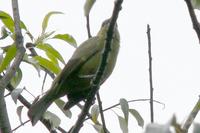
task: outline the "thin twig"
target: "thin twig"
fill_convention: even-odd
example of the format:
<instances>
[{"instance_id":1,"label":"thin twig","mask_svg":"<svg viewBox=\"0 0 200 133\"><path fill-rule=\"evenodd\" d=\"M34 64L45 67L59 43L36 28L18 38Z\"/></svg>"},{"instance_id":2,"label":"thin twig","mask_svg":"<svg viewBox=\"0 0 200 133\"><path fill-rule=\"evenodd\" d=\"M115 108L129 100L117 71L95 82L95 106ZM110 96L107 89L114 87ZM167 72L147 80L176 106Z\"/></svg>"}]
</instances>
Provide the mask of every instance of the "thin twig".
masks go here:
<instances>
[{"instance_id":1,"label":"thin twig","mask_svg":"<svg viewBox=\"0 0 200 133\"><path fill-rule=\"evenodd\" d=\"M100 65L100 66L94 79L92 82L91 92L90 92L83 108L81 114L80 114L78 119L71 132L72 133L78 133L80 129L81 128L85 118L88 113L89 109L92 104L92 102L96 93L99 89L99 84L104 71L106 66L107 61L107 57L108 57L110 51L112 38L113 34L114 27L116 23L116 21L118 17L119 12L121 9L121 5L123 1L124 0L117 0L115 3L115 5L111 19L110 24L108 28L107 35L105 43L105 47L104 51L102 55L102 59Z\"/></svg>"},{"instance_id":2,"label":"thin twig","mask_svg":"<svg viewBox=\"0 0 200 133\"><path fill-rule=\"evenodd\" d=\"M197 18L193 8L192 5L191 0L185 0L185 1L187 5L190 16L193 26L194 29L198 37L200 43L200 25Z\"/></svg>"},{"instance_id":3,"label":"thin twig","mask_svg":"<svg viewBox=\"0 0 200 133\"><path fill-rule=\"evenodd\" d=\"M152 70L152 61L151 46L151 36L150 29L151 31L149 24L147 26L147 30L148 44L148 50L149 64L149 76L150 90L150 115L151 123L155 122L154 121L154 115L153 100L153 89L154 91L153 87L153 83Z\"/></svg>"},{"instance_id":4,"label":"thin twig","mask_svg":"<svg viewBox=\"0 0 200 133\"><path fill-rule=\"evenodd\" d=\"M11 92L7 93L9 94L4 95L4 98L6 98L6 97L11 95Z\"/></svg>"},{"instance_id":5,"label":"thin twig","mask_svg":"<svg viewBox=\"0 0 200 133\"><path fill-rule=\"evenodd\" d=\"M31 92L26 89L26 87L24 87L24 90L29 93L32 97L36 98Z\"/></svg>"},{"instance_id":6,"label":"thin twig","mask_svg":"<svg viewBox=\"0 0 200 133\"><path fill-rule=\"evenodd\" d=\"M24 122L20 124L20 125L13 129L12 130L11 132L14 132L15 131L22 126L23 126L31 120L28 120Z\"/></svg>"},{"instance_id":7,"label":"thin twig","mask_svg":"<svg viewBox=\"0 0 200 133\"><path fill-rule=\"evenodd\" d=\"M142 101L150 101L150 99L138 99L134 100L129 100L128 103ZM103 110L104 112L111 109L120 105L120 103L113 105ZM160 102L156 100L153 100L153 102L163 105L165 109L165 104Z\"/></svg>"},{"instance_id":8,"label":"thin twig","mask_svg":"<svg viewBox=\"0 0 200 133\"><path fill-rule=\"evenodd\" d=\"M90 24L89 15L87 15L86 18L86 24L88 36L88 38L89 38L93 37L91 35L90 28Z\"/></svg>"},{"instance_id":9,"label":"thin twig","mask_svg":"<svg viewBox=\"0 0 200 133\"><path fill-rule=\"evenodd\" d=\"M200 109L200 96L196 104L191 112L185 122L182 127L183 133L187 133L188 131L188 130L192 124L198 113Z\"/></svg>"},{"instance_id":10,"label":"thin twig","mask_svg":"<svg viewBox=\"0 0 200 133\"><path fill-rule=\"evenodd\" d=\"M18 97L18 99L23 105L29 109L31 106L31 104L20 94ZM51 131L51 124L48 120L44 119L39 120L41 121L46 128L50 131ZM9 83L7 86L7 90L10 92L12 92L15 88ZM59 127L58 130L61 130L62 129L61 133L62 132L63 133L67 133L63 128ZM56 133L56 131L52 131L55 133Z\"/></svg>"},{"instance_id":11,"label":"thin twig","mask_svg":"<svg viewBox=\"0 0 200 133\"><path fill-rule=\"evenodd\" d=\"M99 93L99 92L98 90L97 94L96 94L99 107L100 114L102 123L102 125L104 133L107 133L107 130L104 116L103 110L102 103Z\"/></svg>"}]
</instances>

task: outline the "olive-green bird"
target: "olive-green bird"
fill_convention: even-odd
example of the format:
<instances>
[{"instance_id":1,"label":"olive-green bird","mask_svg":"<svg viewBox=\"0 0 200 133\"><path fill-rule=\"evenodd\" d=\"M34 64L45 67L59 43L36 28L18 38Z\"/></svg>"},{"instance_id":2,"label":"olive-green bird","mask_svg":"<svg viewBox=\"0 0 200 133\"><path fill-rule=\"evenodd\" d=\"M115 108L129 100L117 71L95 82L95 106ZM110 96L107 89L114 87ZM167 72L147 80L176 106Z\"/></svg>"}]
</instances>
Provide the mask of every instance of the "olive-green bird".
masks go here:
<instances>
[{"instance_id":1,"label":"olive-green bird","mask_svg":"<svg viewBox=\"0 0 200 133\"><path fill-rule=\"evenodd\" d=\"M28 112L28 115L33 125L35 125L45 112L50 105L57 99L65 95L68 97L68 102L65 104L64 109L67 110L82 100L86 99L91 87L91 81L95 75L100 64L101 60L107 33L110 21L109 19L104 21L100 30L96 36L89 39L84 42L77 48L68 62L62 71L58 75L53 82L51 87L42 98L32 105ZM115 25L111 49L106 67L100 83L101 84L109 77L113 70L116 63L118 53L119 49L120 39L119 33L117 29L117 25Z\"/></svg>"}]
</instances>

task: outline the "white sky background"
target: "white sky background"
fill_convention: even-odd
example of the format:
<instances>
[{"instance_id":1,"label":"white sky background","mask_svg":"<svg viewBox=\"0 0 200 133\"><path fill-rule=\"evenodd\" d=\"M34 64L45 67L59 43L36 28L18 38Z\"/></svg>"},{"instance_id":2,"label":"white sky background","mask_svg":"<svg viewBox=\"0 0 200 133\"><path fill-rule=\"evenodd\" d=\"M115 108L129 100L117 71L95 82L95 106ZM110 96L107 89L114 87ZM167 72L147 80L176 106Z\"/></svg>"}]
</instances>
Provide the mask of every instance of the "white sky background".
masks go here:
<instances>
[{"instance_id":1,"label":"white sky background","mask_svg":"<svg viewBox=\"0 0 200 133\"><path fill-rule=\"evenodd\" d=\"M197 101L200 90L200 46L196 35L193 29L186 5L184 0L124 0L118 20L118 25L121 35L121 49L116 67L112 75L101 88L100 92L104 107L108 107L118 102L120 98L126 98L127 100L145 98L149 98L148 51L146 31L147 23L151 26L152 47L153 65L153 72L154 94L156 100L165 103L165 110L162 106L155 103L155 121L159 123L166 123L175 113L179 122L183 122ZM57 33L69 33L77 40L78 44L87 39L86 24L83 11L84 0L35 0L19 0L20 14L22 21L26 24L30 31L36 38L41 32L41 25L43 17L50 11L60 11L65 13L65 15L57 15L52 17L47 30L57 30ZM92 35L95 35L98 31L103 20L109 18L112 12L114 0L97 0L97 1L91 12L91 27ZM36 71L31 67L23 63L24 70L23 83L18 87L23 87L24 85L36 95L39 94L43 77L38 79ZM130 104L130 107L139 111L143 117L146 125L150 121L149 102L138 102ZM121 132L119 125L118 120L113 111L109 111L105 113L107 126L112 133L116 133ZM74 50L71 46L61 41L48 41L53 43L55 47L59 49L66 61L69 59ZM7 105L12 126L13 129L20 124L15 112L17 106L7 97L8 104ZM69 128L74 123L77 118L77 107L73 108L73 120L69 120L58 110L54 107L49 109L55 111L62 119L61 126ZM33 129L30 122L16 131L18 133L36 132L40 133L48 132L44 126L38 123ZM130 133L135 132L142 132L142 130L132 116L130 122L129 127ZM11 9L11 2L6 0L0 0L0 10L6 11L12 14ZM91 133L95 132L88 121L80 132ZM27 120L26 109L23 112L23 121ZM44 88L48 89L51 83L50 79ZM195 122L199 122L200 118L198 115ZM115 109L116 112L122 115L118 109ZM18 101L18 106L22 104ZM24 94L30 97L26 92ZM0 41L1 45L4 42Z\"/></svg>"}]
</instances>

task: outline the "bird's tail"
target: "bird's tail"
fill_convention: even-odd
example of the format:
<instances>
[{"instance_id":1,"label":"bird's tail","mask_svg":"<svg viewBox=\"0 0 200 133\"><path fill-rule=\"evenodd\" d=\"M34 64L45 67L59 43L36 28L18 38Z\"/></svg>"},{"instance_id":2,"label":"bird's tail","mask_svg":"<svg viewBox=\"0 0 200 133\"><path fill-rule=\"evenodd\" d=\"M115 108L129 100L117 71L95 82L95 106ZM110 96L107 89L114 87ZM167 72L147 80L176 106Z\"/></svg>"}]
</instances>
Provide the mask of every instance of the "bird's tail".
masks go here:
<instances>
[{"instance_id":1,"label":"bird's tail","mask_svg":"<svg viewBox=\"0 0 200 133\"><path fill-rule=\"evenodd\" d=\"M35 103L33 103L28 112L28 115L32 123L32 125L35 125L38 121L39 120L40 120L43 115L46 111L49 106L51 105L54 100L52 99L50 94L52 93L48 92L47 91L47 95L46 93L40 100Z\"/></svg>"}]
</instances>

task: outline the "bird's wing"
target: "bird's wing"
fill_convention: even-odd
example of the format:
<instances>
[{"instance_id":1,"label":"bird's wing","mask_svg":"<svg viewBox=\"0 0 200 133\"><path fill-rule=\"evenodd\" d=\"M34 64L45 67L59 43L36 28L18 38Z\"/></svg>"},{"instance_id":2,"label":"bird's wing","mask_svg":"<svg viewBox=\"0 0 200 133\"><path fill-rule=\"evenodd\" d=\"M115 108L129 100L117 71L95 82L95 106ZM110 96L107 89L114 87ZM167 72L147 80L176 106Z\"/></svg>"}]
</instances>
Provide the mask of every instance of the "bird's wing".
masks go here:
<instances>
[{"instance_id":1,"label":"bird's wing","mask_svg":"<svg viewBox=\"0 0 200 133\"><path fill-rule=\"evenodd\" d=\"M84 42L77 48L72 56L68 62L65 66L64 68L57 77L54 81L54 82L59 83L66 80L70 74L71 74L77 70L86 62L97 53L102 50L100 46L100 43L102 43L99 37L92 37Z\"/></svg>"}]
</instances>

